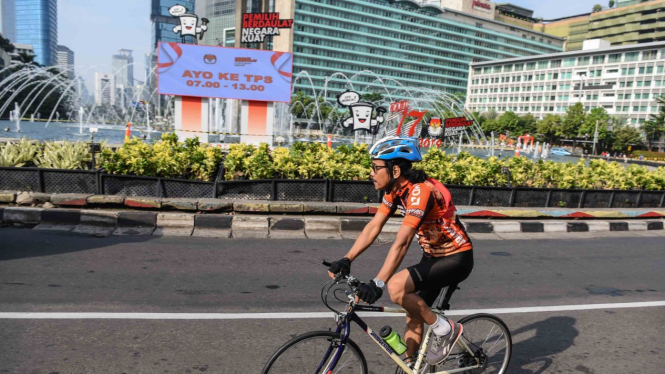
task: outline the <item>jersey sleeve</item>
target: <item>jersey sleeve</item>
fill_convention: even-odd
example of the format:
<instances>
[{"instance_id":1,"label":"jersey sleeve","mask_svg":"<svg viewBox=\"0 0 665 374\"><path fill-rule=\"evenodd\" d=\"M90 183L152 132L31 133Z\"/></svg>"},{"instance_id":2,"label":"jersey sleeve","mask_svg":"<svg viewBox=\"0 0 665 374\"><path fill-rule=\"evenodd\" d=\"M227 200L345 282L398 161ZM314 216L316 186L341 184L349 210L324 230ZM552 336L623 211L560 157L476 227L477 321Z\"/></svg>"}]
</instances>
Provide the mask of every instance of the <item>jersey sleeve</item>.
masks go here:
<instances>
[{"instance_id":1,"label":"jersey sleeve","mask_svg":"<svg viewBox=\"0 0 665 374\"><path fill-rule=\"evenodd\" d=\"M387 216L391 216L395 211L397 207L394 203L394 198L392 193L388 194L384 194L382 202L377 211L377 212Z\"/></svg>"},{"instance_id":2,"label":"jersey sleeve","mask_svg":"<svg viewBox=\"0 0 665 374\"><path fill-rule=\"evenodd\" d=\"M402 224L417 230L419 227L431 208L432 198L430 189L425 184L419 183L415 185L404 203L406 204L405 211L406 209L405 217Z\"/></svg>"}]
</instances>

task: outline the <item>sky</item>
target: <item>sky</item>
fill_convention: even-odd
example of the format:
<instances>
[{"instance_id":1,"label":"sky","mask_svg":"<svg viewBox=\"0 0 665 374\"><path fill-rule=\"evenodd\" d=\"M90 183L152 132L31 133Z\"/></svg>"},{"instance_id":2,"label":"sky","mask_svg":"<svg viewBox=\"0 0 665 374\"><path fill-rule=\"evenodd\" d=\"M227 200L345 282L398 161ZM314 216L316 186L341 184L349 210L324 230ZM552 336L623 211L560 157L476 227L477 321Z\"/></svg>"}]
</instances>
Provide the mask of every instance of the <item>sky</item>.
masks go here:
<instances>
[{"instance_id":1,"label":"sky","mask_svg":"<svg viewBox=\"0 0 665 374\"><path fill-rule=\"evenodd\" d=\"M120 49L128 49L133 50L135 66L134 78L144 81L144 55L150 52L151 35L150 8L151 0L58 0L58 44L68 46L75 54L76 75L82 75L89 90L93 94L94 71L111 73L111 56ZM602 0L560 0L556 1L534 0L501 0L520 6L534 10L534 17L540 17L544 19L553 19L565 16L590 12L592 6ZM607 1L599 3L607 7Z\"/></svg>"}]
</instances>

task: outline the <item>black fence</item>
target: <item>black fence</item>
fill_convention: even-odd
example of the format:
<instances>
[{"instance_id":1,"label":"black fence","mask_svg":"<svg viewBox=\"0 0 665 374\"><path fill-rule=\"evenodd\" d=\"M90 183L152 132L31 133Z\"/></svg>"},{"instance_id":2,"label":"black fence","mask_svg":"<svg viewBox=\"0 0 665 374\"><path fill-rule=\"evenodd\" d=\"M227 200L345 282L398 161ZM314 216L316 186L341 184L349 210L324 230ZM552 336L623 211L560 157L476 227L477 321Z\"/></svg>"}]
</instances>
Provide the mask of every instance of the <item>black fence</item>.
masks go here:
<instances>
[{"instance_id":1,"label":"black fence","mask_svg":"<svg viewBox=\"0 0 665 374\"><path fill-rule=\"evenodd\" d=\"M324 179L303 180L283 179L222 181L220 172L215 182L150 177L106 174L103 169L93 170L69 170L36 168L0 167L0 190L27 191L50 193L79 193L136 196L234 199L289 201L312 201L376 203L381 202L381 196L370 181L340 181ZM503 207L523 207L527 208L544 207L579 208L657 208L665 206L665 191L631 190L578 190L466 186L448 185L456 205Z\"/></svg>"}]
</instances>

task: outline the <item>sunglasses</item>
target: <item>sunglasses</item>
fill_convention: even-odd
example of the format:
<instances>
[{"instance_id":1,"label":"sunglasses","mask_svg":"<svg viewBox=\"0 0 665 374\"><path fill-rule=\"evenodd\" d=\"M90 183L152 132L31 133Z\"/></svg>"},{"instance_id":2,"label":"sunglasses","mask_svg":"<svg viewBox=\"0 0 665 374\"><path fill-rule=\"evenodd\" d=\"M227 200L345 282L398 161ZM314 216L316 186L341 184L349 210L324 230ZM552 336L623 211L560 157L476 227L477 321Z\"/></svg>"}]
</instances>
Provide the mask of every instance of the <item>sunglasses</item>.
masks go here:
<instances>
[{"instance_id":1,"label":"sunglasses","mask_svg":"<svg viewBox=\"0 0 665 374\"><path fill-rule=\"evenodd\" d=\"M378 171L384 168L388 168L390 166L383 166L377 165L373 165L372 168L375 174L379 172Z\"/></svg>"}]
</instances>

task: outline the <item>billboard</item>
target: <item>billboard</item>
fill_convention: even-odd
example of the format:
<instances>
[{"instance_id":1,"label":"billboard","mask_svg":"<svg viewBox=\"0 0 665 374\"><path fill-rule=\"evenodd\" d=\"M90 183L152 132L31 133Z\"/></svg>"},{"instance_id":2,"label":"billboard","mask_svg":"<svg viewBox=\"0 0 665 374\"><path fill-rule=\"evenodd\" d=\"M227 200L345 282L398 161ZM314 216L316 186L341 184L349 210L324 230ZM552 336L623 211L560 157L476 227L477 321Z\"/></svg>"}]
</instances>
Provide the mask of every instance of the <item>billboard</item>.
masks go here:
<instances>
[{"instance_id":1,"label":"billboard","mask_svg":"<svg viewBox=\"0 0 665 374\"><path fill-rule=\"evenodd\" d=\"M158 49L158 94L184 96L226 98L257 101L290 102L293 57L291 53L260 50L244 49L160 42Z\"/></svg>"}]
</instances>

